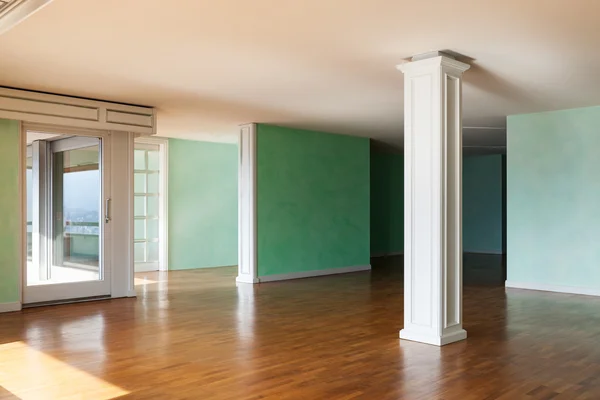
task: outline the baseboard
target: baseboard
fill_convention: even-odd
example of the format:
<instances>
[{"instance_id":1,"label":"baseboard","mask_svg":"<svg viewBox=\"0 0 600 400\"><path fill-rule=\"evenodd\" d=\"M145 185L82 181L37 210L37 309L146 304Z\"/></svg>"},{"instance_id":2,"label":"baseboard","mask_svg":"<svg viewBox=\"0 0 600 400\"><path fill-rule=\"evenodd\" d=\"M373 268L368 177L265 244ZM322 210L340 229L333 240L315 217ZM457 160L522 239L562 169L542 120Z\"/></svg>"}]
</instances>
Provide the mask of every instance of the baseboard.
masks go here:
<instances>
[{"instance_id":1,"label":"baseboard","mask_svg":"<svg viewBox=\"0 0 600 400\"><path fill-rule=\"evenodd\" d=\"M318 270L298 272L284 274L270 275L258 277L258 280L260 283L276 281L288 280L305 278L321 276L348 273L364 271L371 271L371 265L364 265L362 266L357 266L334 268L322 270Z\"/></svg>"},{"instance_id":2,"label":"baseboard","mask_svg":"<svg viewBox=\"0 0 600 400\"><path fill-rule=\"evenodd\" d=\"M22 304L19 302L14 302L10 303L0 303L0 313L13 312L20 311L22 308Z\"/></svg>"},{"instance_id":3,"label":"baseboard","mask_svg":"<svg viewBox=\"0 0 600 400\"><path fill-rule=\"evenodd\" d=\"M236 278L236 283L252 284L259 283L259 279L257 278L253 278L246 276L242 275L238 275Z\"/></svg>"},{"instance_id":4,"label":"baseboard","mask_svg":"<svg viewBox=\"0 0 600 400\"><path fill-rule=\"evenodd\" d=\"M399 256L405 254L402 252L391 252L389 253L376 253L371 255L371 258L387 257L392 256Z\"/></svg>"},{"instance_id":5,"label":"baseboard","mask_svg":"<svg viewBox=\"0 0 600 400\"><path fill-rule=\"evenodd\" d=\"M426 334L419 332L413 332L406 329L402 329L399 335L400 339L402 339L421 343L438 346L442 346L466 339L467 337L467 332L463 329L441 336Z\"/></svg>"},{"instance_id":6,"label":"baseboard","mask_svg":"<svg viewBox=\"0 0 600 400\"><path fill-rule=\"evenodd\" d=\"M534 283L529 283L513 282L508 280L504 283L506 288L533 290L553 292L562 293L583 295L596 296L600 296L600 289L596 289L577 287L569 286L553 285Z\"/></svg>"},{"instance_id":7,"label":"baseboard","mask_svg":"<svg viewBox=\"0 0 600 400\"><path fill-rule=\"evenodd\" d=\"M371 255L371 258L376 258L394 256L399 256L404 255L404 252L391 252L389 253L376 253ZM503 255L506 253L502 252L490 252L470 251L466 251L462 252L465 254L486 255Z\"/></svg>"}]
</instances>

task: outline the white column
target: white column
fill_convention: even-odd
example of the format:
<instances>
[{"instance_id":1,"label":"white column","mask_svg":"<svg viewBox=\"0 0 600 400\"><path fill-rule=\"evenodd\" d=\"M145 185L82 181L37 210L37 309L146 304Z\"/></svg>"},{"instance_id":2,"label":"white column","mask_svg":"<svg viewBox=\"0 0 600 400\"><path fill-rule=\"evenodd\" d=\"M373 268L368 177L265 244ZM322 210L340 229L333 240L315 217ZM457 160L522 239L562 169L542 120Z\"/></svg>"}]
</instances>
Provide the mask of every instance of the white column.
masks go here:
<instances>
[{"instance_id":1,"label":"white column","mask_svg":"<svg viewBox=\"0 0 600 400\"><path fill-rule=\"evenodd\" d=\"M126 297L136 297L134 282L134 256L133 252L134 234L134 212L133 208L134 176L134 142L135 134L130 132L119 132L115 131L110 133L110 140L103 144L105 167L104 173L109 173L108 188L105 188L105 198L101 206L106 207L105 199L110 199L109 211L111 223L105 224L105 240L109 241L111 250L110 270L112 287L111 294L113 298Z\"/></svg>"},{"instance_id":2,"label":"white column","mask_svg":"<svg viewBox=\"0 0 600 400\"><path fill-rule=\"evenodd\" d=\"M257 270L256 225L256 124L248 124L240 127L239 144L238 196L238 275L236 281L240 283L258 283Z\"/></svg>"},{"instance_id":3,"label":"white column","mask_svg":"<svg viewBox=\"0 0 600 400\"><path fill-rule=\"evenodd\" d=\"M405 219L404 328L400 332L400 338L439 346L465 339L467 334L462 325L462 151L461 76L470 67L441 52L434 52L412 58L412 62L397 66L405 75L404 135L405 147Z\"/></svg>"}]
</instances>

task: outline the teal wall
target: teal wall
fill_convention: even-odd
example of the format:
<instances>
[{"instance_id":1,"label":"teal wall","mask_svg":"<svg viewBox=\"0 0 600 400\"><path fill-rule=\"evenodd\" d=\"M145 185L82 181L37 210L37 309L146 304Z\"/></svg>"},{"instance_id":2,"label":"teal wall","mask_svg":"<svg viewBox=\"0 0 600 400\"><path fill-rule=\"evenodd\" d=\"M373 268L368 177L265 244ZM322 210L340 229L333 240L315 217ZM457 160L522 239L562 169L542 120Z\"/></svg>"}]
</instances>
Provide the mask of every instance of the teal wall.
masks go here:
<instances>
[{"instance_id":1,"label":"teal wall","mask_svg":"<svg viewBox=\"0 0 600 400\"><path fill-rule=\"evenodd\" d=\"M258 124L257 129L257 225L258 275L263 276L370 264L370 209L369 139Z\"/></svg>"},{"instance_id":2,"label":"teal wall","mask_svg":"<svg viewBox=\"0 0 600 400\"><path fill-rule=\"evenodd\" d=\"M169 270L237 265L238 239L237 221L238 209L238 191L237 187L238 145L169 139L169 167L168 198Z\"/></svg>"},{"instance_id":3,"label":"teal wall","mask_svg":"<svg viewBox=\"0 0 600 400\"><path fill-rule=\"evenodd\" d=\"M503 176L502 155L486 155L482 156L464 156L463 161L463 252L503 254L503 191L502 184Z\"/></svg>"},{"instance_id":4,"label":"teal wall","mask_svg":"<svg viewBox=\"0 0 600 400\"><path fill-rule=\"evenodd\" d=\"M404 249L404 158L402 153L386 149L382 149L372 146L370 163L371 169L371 256L377 256L398 253L402 253Z\"/></svg>"},{"instance_id":5,"label":"teal wall","mask_svg":"<svg viewBox=\"0 0 600 400\"><path fill-rule=\"evenodd\" d=\"M508 117L507 144L507 279L513 282L568 286L600 290L600 248L598 244L600 221L600 182L598 178L600 169L600 107L587 108Z\"/></svg>"},{"instance_id":6,"label":"teal wall","mask_svg":"<svg viewBox=\"0 0 600 400\"><path fill-rule=\"evenodd\" d=\"M20 224L19 157L19 121L0 120L0 225L3 229L0 229L0 303L6 303L19 302L20 250L20 240L19 236Z\"/></svg>"},{"instance_id":7,"label":"teal wall","mask_svg":"<svg viewBox=\"0 0 600 400\"><path fill-rule=\"evenodd\" d=\"M501 254L503 250L503 176L502 155L486 155L484 156L464 156L463 161L463 248L465 252ZM401 253L404 249L404 154L372 146L371 151L371 252L372 256Z\"/></svg>"}]
</instances>

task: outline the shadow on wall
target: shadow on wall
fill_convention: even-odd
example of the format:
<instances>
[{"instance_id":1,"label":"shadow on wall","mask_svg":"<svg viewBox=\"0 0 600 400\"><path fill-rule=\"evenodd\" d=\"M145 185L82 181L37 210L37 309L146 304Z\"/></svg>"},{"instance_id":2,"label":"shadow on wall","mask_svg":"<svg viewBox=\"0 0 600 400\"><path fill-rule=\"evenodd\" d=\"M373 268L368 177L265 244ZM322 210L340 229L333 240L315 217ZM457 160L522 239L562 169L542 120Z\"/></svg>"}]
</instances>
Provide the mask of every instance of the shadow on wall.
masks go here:
<instances>
[{"instance_id":1,"label":"shadow on wall","mask_svg":"<svg viewBox=\"0 0 600 400\"><path fill-rule=\"evenodd\" d=\"M506 161L504 154L465 156L463 162L463 248L465 253L496 254L505 254L506 242L506 179L505 175ZM371 256L402 254L404 249L404 155L398 150L378 145L371 145Z\"/></svg>"}]
</instances>

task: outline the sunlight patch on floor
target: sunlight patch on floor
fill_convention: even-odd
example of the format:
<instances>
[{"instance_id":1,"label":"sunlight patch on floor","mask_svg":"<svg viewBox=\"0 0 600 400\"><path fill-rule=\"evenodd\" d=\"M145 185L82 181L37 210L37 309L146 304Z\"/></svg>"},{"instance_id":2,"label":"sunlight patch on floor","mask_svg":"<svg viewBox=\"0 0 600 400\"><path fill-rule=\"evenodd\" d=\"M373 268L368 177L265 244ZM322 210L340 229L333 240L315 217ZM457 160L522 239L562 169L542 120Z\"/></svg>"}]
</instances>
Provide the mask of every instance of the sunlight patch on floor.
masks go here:
<instances>
[{"instance_id":1,"label":"sunlight patch on floor","mask_svg":"<svg viewBox=\"0 0 600 400\"><path fill-rule=\"evenodd\" d=\"M121 388L113 385L41 352L20 341L0 345L0 386L22 400L37 399L43 399L48 400L57 399L74 398L90 400L108 400L131 393Z\"/></svg>"},{"instance_id":2,"label":"sunlight patch on floor","mask_svg":"<svg viewBox=\"0 0 600 400\"><path fill-rule=\"evenodd\" d=\"M157 283L159 282L157 281L145 278L136 278L138 277L134 278L134 284L135 286L152 284Z\"/></svg>"}]
</instances>

